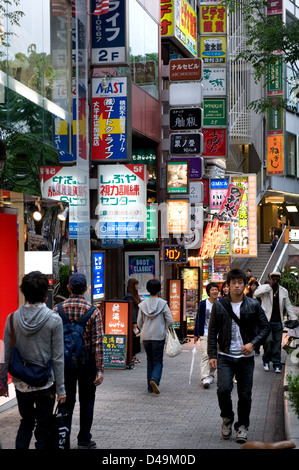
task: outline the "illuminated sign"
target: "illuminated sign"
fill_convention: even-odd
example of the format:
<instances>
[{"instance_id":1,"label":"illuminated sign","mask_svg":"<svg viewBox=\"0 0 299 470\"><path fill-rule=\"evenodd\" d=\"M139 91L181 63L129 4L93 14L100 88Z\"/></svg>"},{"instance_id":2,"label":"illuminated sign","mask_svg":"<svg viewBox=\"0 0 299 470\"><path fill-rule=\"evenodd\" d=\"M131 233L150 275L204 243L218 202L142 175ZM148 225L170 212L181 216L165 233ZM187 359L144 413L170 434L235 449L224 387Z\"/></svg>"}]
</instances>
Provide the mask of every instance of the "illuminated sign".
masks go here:
<instances>
[{"instance_id":1,"label":"illuminated sign","mask_svg":"<svg viewBox=\"0 0 299 470\"><path fill-rule=\"evenodd\" d=\"M169 280L169 302L168 300L169 308L170 309L174 322L174 328L179 328L180 326L181 308L181 287L182 281L180 280Z\"/></svg>"},{"instance_id":2,"label":"illuminated sign","mask_svg":"<svg viewBox=\"0 0 299 470\"><path fill-rule=\"evenodd\" d=\"M226 34L226 10L225 6L221 5L205 5L200 7L200 12L201 34Z\"/></svg>"},{"instance_id":3,"label":"illuminated sign","mask_svg":"<svg viewBox=\"0 0 299 470\"><path fill-rule=\"evenodd\" d=\"M213 222L209 222L206 228L203 239L199 254L200 259L204 259L213 258L215 254L218 250L220 248L224 231L224 227L219 222L217 218Z\"/></svg>"},{"instance_id":4,"label":"illuminated sign","mask_svg":"<svg viewBox=\"0 0 299 470\"><path fill-rule=\"evenodd\" d=\"M167 262L182 263L186 263L187 258L186 257L186 251L184 247L180 246L164 246L164 261Z\"/></svg>"},{"instance_id":5,"label":"illuminated sign","mask_svg":"<svg viewBox=\"0 0 299 470\"><path fill-rule=\"evenodd\" d=\"M192 59L181 58L179 59L171 59L169 63L169 77L170 81L189 80L202 80L202 61L200 58Z\"/></svg>"},{"instance_id":6,"label":"illuminated sign","mask_svg":"<svg viewBox=\"0 0 299 470\"><path fill-rule=\"evenodd\" d=\"M170 108L169 113L170 125L169 123L170 130L176 131L187 130L198 130L202 128L203 110L199 107L193 107L191 108L187 107L182 108Z\"/></svg>"},{"instance_id":7,"label":"illuminated sign","mask_svg":"<svg viewBox=\"0 0 299 470\"><path fill-rule=\"evenodd\" d=\"M203 157L213 157L218 158L227 156L226 133L226 129L221 128L219 129L203 129L202 132L204 140L204 150L202 154Z\"/></svg>"},{"instance_id":8,"label":"illuminated sign","mask_svg":"<svg viewBox=\"0 0 299 470\"><path fill-rule=\"evenodd\" d=\"M91 140L92 150L92 160L115 161L127 161L127 117L128 113L127 104L127 77L106 78L107 83L107 87L103 86L102 78L92 78L92 136Z\"/></svg>"},{"instance_id":9,"label":"illuminated sign","mask_svg":"<svg viewBox=\"0 0 299 470\"><path fill-rule=\"evenodd\" d=\"M177 43L184 46L193 56L197 57L197 15L186 0L176 1L178 0L161 0L161 34L162 38L169 37L173 37Z\"/></svg>"},{"instance_id":10,"label":"illuminated sign","mask_svg":"<svg viewBox=\"0 0 299 470\"><path fill-rule=\"evenodd\" d=\"M129 164L127 165L99 165L98 169L99 175L99 205L97 209L97 213L99 219L96 225L96 231L98 238L120 238L124 239L131 238L145 238L147 234L146 231L147 216L146 195L146 166L141 164Z\"/></svg>"},{"instance_id":11,"label":"illuminated sign","mask_svg":"<svg viewBox=\"0 0 299 470\"><path fill-rule=\"evenodd\" d=\"M104 277L104 252L93 252L92 255L92 296L94 300L104 299L105 294Z\"/></svg>"},{"instance_id":12,"label":"illuminated sign","mask_svg":"<svg viewBox=\"0 0 299 470\"><path fill-rule=\"evenodd\" d=\"M187 194L188 192L188 161L167 161L167 193L170 194L176 193Z\"/></svg>"},{"instance_id":13,"label":"illuminated sign","mask_svg":"<svg viewBox=\"0 0 299 470\"><path fill-rule=\"evenodd\" d=\"M267 135L267 175L284 175L284 135Z\"/></svg>"},{"instance_id":14,"label":"illuminated sign","mask_svg":"<svg viewBox=\"0 0 299 470\"><path fill-rule=\"evenodd\" d=\"M129 306L128 302L112 301L106 301L105 304L105 334L110 335L108 334L115 335L127 335L128 329L128 318Z\"/></svg>"},{"instance_id":15,"label":"illuminated sign","mask_svg":"<svg viewBox=\"0 0 299 470\"><path fill-rule=\"evenodd\" d=\"M201 57L203 61L204 65L207 64L226 64L226 37L211 37L201 36Z\"/></svg>"},{"instance_id":16,"label":"illuminated sign","mask_svg":"<svg viewBox=\"0 0 299 470\"><path fill-rule=\"evenodd\" d=\"M238 187L232 184L230 184L227 191L226 195L222 203L222 205L219 212L219 215L225 216L231 218L236 217L241 203L244 192L244 189Z\"/></svg>"},{"instance_id":17,"label":"illuminated sign","mask_svg":"<svg viewBox=\"0 0 299 470\"><path fill-rule=\"evenodd\" d=\"M183 233L189 233L189 200L167 200L167 229L168 233L180 234Z\"/></svg>"}]
</instances>

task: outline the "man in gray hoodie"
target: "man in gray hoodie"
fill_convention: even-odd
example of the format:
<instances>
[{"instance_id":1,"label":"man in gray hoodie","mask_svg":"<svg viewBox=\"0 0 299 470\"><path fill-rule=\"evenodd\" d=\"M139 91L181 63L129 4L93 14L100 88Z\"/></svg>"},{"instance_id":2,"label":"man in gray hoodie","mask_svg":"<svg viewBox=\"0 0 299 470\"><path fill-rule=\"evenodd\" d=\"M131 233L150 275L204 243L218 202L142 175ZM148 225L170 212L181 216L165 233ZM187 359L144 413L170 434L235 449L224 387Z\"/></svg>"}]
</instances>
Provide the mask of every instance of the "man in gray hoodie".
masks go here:
<instances>
[{"instance_id":1,"label":"man in gray hoodie","mask_svg":"<svg viewBox=\"0 0 299 470\"><path fill-rule=\"evenodd\" d=\"M141 337L147 357L147 374L148 392L160 394L159 386L162 374L163 364L163 358L166 329L173 324L173 319L168 305L166 301L157 296L161 290L161 282L156 279L152 279L147 282L146 290L151 294L149 298L143 301L139 305L139 309L137 321L137 325L141 332Z\"/></svg>"},{"instance_id":2,"label":"man in gray hoodie","mask_svg":"<svg viewBox=\"0 0 299 470\"><path fill-rule=\"evenodd\" d=\"M29 449L34 427L36 440L35 447L39 449L47 449L50 444L50 433L53 410L55 402L55 392L60 403L65 402L64 369L64 350L63 325L60 317L46 306L45 302L47 298L48 284L48 277L37 270L24 276L20 287L26 302L14 313L13 322L16 346L22 358L34 363L45 365L51 360L51 372L47 383L40 387L33 387L15 377L11 377L15 387L19 411L22 418L20 424L16 439L16 449ZM2 356L0 363L0 381L3 385L1 396L8 396L8 367L12 349L12 341L10 323L10 314L7 319L5 327Z\"/></svg>"}]
</instances>

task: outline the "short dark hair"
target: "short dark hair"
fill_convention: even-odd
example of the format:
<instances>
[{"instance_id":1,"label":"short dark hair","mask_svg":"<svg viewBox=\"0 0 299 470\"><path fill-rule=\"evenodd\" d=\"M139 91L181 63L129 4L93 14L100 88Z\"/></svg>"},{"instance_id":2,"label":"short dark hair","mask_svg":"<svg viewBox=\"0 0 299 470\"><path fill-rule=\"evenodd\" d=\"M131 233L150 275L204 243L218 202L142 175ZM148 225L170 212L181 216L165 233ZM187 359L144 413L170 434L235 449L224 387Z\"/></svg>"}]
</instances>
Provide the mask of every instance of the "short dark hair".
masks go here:
<instances>
[{"instance_id":1,"label":"short dark hair","mask_svg":"<svg viewBox=\"0 0 299 470\"><path fill-rule=\"evenodd\" d=\"M39 271L32 271L24 276L20 288L24 296L26 301L30 303L35 303L42 302L46 301L49 283L47 276Z\"/></svg>"},{"instance_id":2,"label":"short dark hair","mask_svg":"<svg viewBox=\"0 0 299 470\"><path fill-rule=\"evenodd\" d=\"M230 284L231 280L238 279L242 279L244 283L245 286L246 284L246 276L243 270L237 268L235 269L230 270L227 276L227 281L230 286Z\"/></svg>"},{"instance_id":3,"label":"short dark hair","mask_svg":"<svg viewBox=\"0 0 299 470\"><path fill-rule=\"evenodd\" d=\"M150 279L147 283L146 288L151 295L155 295L161 291L161 284L159 280L157 279Z\"/></svg>"},{"instance_id":4,"label":"short dark hair","mask_svg":"<svg viewBox=\"0 0 299 470\"><path fill-rule=\"evenodd\" d=\"M212 282L208 284L207 283L206 290L206 291L209 296L210 292L210 291L212 287L216 287L218 290L219 292L219 285L217 283L213 282Z\"/></svg>"}]
</instances>

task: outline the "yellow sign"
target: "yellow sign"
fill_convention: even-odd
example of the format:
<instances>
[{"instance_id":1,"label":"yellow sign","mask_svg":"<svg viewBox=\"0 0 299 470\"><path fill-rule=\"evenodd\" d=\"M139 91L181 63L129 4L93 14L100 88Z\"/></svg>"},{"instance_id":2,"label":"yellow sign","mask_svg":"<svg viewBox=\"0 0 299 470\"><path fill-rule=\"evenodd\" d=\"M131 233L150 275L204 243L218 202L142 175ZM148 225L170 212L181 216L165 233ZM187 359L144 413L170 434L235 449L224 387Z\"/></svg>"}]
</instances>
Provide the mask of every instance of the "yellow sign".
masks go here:
<instances>
[{"instance_id":1,"label":"yellow sign","mask_svg":"<svg viewBox=\"0 0 299 470\"><path fill-rule=\"evenodd\" d=\"M267 175L284 175L284 135L271 135L267 137Z\"/></svg>"},{"instance_id":2,"label":"yellow sign","mask_svg":"<svg viewBox=\"0 0 299 470\"><path fill-rule=\"evenodd\" d=\"M226 10L225 6L221 5L204 5L200 7L200 12L201 34L226 34Z\"/></svg>"},{"instance_id":3,"label":"yellow sign","mask_svg":"<svg viewBox=\"0 0 299 470\"><path fill-rule=\"evenodd\" d=\"M172 36L176 38L193 56L197 57L197 15L186 0L168 0L170 1L161 0L161 34L162 38Z\"/></svg>"}]
</instances>

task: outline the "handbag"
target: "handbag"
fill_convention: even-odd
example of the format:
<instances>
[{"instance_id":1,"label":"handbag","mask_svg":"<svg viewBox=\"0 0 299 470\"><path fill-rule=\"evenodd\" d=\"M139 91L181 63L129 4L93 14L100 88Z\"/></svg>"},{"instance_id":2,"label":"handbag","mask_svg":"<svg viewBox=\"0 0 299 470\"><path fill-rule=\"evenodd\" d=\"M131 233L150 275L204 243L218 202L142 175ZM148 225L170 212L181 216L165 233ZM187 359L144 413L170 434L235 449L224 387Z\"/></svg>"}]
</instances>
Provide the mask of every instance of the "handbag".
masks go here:
<instances>
[{"instance_id":1,"label":"handbag","mask_svg":"<svg viewBox=\"0 0 299 470\"><path fill-rule=\"evenodd\" d=\"M69 415L62 410L61 404L57 403L57 405L52 417L51 438L51 448L63 450L68 450L70 447L70 422Z\"/></svg>"},{"instance_id":2,"label":"handbag","mask_svg":"<svg viewBox=\"0 0 299 470\"><path fill-rule=\"evenodd\" d=\"M51 371L51 361L48 362L46 366L40 364L34 363L22 358L15 344L15 337L13 323L13 313L11 313L10 318L10 323L12 343L12 350L10 358L8 367L8 371L12 376L17 378L23 381L28 385L36 387L40 387L46 384L49 378Z\"/></svg>"},{"instance_id":3,"label":"handbag","mask_svg":"<svg viewBox=\"0 0 299 470\"><path fill-rule=\"evenodd\" d=\"M182 352L182 346L180 343L176 333L172 326L171 326L167 329L166 333L165 346L165 354L169 357L174 357L176 356Z\"/></svg>"}]
</instances>

